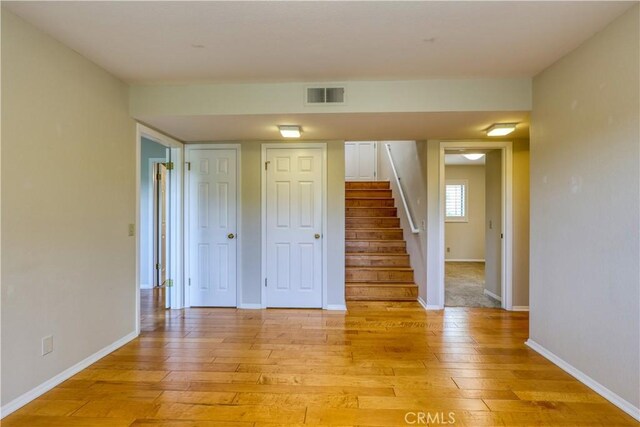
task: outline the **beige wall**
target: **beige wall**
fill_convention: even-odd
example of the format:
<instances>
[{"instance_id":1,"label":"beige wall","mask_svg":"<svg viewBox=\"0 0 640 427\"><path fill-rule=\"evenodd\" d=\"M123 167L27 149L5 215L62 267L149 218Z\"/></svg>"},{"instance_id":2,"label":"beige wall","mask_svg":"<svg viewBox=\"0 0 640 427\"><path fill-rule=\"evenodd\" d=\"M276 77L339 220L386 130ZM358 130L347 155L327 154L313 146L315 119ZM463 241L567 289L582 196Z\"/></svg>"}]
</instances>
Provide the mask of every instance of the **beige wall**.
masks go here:
<instances>
[{"instance_id":1,"label":"beige wall","mask_svg":"<svg viewBox=\"0 0 640 427\"><path fill-rule=\"evenodd\" d=\"M514 237L512 241L513 261L512 282L513 280L513 306L529 307L529 243L530 235L529 228L530 182L529 178L530 162L529 140L513 140L513 165L513 217Z\"/></svg>"},{"instance_id":2,"label":"beige wall","mask_svg":"<svg viewBox=\"0 0 640 427\"><path fill-rule=\"evenodd\" d=\"M445 260L485 260L485 232L484 228L485 218L485 165L462 166L458 165L446 165L445 170L445 180L464 180L468 181L467 196L467 222L445 222Z\"/></svg>"},{"instance_id":3,"label":"beige wall","mask_svg":"<svg viewBox=\"0 0 640 427\"><path fill-rule=\"evenodd\" d=\"M238 254L242 271L242 299L239 304L260 304L262 287L261 260L261 175L263 168L261 161L262 141L233 141L241 145L241 174L242 210L241 225L242 233L240 237L242 253ZM328 141L327 146L327 204L328 218L326 244L329 249L327 262L328 276L327 303L331 305L343 305L345 300L344 289L344 266L345 262L344 247L345 202L344 189L344 141ZM211 142L212 147L219 142Z\"/></svg>"},{"instance_id":4,"label":"beige wall","mask_svg":"<svg viewBox=\"0 0 640 427\"><path fill-rule=\"evenodd\" d=\"M426 231L424 226L426 222L426 177L421 166L421 158L425 155L426 143L421 141L380 141L378 145L378 180L385 181L390 181L393 195L400 219L404 237L407 244L407 251L410 256L411 265L414 270L414 276L421 298L425 299L426 285ZM419 229L419 233L413 234L402 201L390 164L385 144L389 142L394 163L402 183L406 198L415 226Z\"/></svg>"},{"instance_id":5,"label":"beige wall","mask_svg":"<svg viewBox=\"0 0 640 427\"><path fill-rule=\"evenodd\" d=\"M128 113L128 93L125 85L76 53L37 30L6 10L2 8L2 163L1 167L2 221L1 331L2 335L2 406L135 330L135 237L128 237L128 223L135 223L135 126ZM54 352L41 357L41 338L53 334Z\"/></svg>"},{"instance_id":6,"label":"beige wall","mask_svg":"<svg viewBox=\"0 0 640 427\"><path fill-rule=\"evenodd\" d=\"M485 184L486 194L484 230L486 238L484 243L486 260L485 267L485 289L498 297L502 296L502 240L503 231L502 227L503 217L502 212L503 208L502 197L502 181L503 161L502 150L492 150L486 154L485 159L486 164L485 169Z\"/></svg>"},{"instance_id":7,"label":"beige wall","mask_svg":"<svg viewBox=\"0 0 640 427\"><path fill-rule=\"evenodd\" d=\"M531 339L625 400L640 413L640 284L638 222L640 215L639 179L640 133L640 49L640 6L636 6L534 79L531 137L531 309L530 334Z\"/></svg>"}]
</instances>

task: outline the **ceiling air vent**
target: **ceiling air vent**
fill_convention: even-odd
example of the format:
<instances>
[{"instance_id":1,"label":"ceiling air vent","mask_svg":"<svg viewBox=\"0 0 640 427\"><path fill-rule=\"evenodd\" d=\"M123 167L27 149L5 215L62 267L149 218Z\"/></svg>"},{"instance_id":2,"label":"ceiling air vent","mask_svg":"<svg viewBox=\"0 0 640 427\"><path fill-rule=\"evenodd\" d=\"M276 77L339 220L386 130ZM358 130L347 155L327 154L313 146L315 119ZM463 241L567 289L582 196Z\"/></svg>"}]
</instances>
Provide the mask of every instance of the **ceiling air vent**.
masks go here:
<instances>
[{"instance_id":1,"label":"ceiling air vent","mask_svg":"<svg viewBox=\"0 0 640 427\"><path fill-rule=\"evenodd\" d=\"M340 86L332 86L330 87L306 87L306 104L309 105L345 104L345 88Z\"/></svg>"}]
</instances>

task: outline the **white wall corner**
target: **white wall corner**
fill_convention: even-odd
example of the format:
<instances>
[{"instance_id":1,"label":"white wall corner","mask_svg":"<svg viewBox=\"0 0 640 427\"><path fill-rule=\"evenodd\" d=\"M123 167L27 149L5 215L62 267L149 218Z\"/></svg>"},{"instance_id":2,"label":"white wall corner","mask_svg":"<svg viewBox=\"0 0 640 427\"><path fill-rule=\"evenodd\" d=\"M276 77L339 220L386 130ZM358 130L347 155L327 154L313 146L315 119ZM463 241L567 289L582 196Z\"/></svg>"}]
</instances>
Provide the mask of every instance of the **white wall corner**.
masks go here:
<instances>
[{"instance_id":1,"label":"white wall corner","mask_svg":"<svg viewBox=\"0 0 640 427\"><path fill-rule=\"evenodd\" d=\"M428 304L419 296L417 299L418 302L424 309L429 311L434 310L440 310L444 309L444 306L436 305L430 305Z\"/></svg>"},{"instance_id":2,"label":"white wall corner","mask_svg":"<svg viewBox=\"0 0 640 427\"><path fill-rule=\"evenodd\" d=\"M483 290L484 295L488 296L491 298L501 302L502 300L501 296L499 296L496 294L486 289ZM528 311L528 307L526 307L526 310L518 310L521 311ZM512 308L515 310L515 307Z\"/></svg>"},{"instance_id":3,"label":"white wall corner","mask_svg":"<svg viewBox=\"0 0 640 427\"><path fill-rule=\"evenodd\" d=\"M16 398L0 408L0 419L4 418L68 379L79 372L136 338L138 335L135 331L130 333L67 369L29 391Z\"/></svg>"},{"instance_id":4,"label":"white wall corner","mask_svg":"<svg viewBox=\"0 0 640 427\"><path fill-rule=\"evenodd\" d=\"M571 375L584 384L638 421L640 421L640 408L635 406L601 384L586 374L531 339L528 339L525 343L526 345Z\"/></svg>"}]
</instances>

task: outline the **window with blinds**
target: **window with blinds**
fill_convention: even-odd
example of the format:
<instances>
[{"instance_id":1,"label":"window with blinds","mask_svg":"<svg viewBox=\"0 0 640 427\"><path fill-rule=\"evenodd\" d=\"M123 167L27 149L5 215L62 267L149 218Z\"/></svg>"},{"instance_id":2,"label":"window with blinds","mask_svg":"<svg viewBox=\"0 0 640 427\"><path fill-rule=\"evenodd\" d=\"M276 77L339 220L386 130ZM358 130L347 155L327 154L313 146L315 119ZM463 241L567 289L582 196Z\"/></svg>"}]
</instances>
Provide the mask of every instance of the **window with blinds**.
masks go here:
<instances>
[{"instance_id":1,"label":"window with blinds","mask_svg":"<svg viewBox=\"0 0 640 427\"><path fill-rule=\"evenodd\" d=\"M446 221L453 222L467 222L467 188L468 186L466 181L446 181L445 188L445 203Z\"/></svg>"}]
</instances>

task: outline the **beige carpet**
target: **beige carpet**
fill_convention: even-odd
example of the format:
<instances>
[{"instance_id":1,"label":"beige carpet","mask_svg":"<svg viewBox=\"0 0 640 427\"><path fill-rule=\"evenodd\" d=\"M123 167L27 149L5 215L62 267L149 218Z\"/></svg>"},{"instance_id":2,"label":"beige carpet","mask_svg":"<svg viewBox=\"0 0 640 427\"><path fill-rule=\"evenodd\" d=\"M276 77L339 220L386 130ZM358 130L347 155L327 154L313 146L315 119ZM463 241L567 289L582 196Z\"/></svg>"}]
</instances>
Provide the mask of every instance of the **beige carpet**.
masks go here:
<instances>
[{"instance_id":1,"label":"beige carpet","mask_svg":"<svg viewBox=\"0 0 640 427\"><path fill-rule=\"evenodd\" d=\"M482 262L445 262L445 306L472 307L500 307L500 302L484 295L485 264Z\"/></svg>"}]
</instances>

